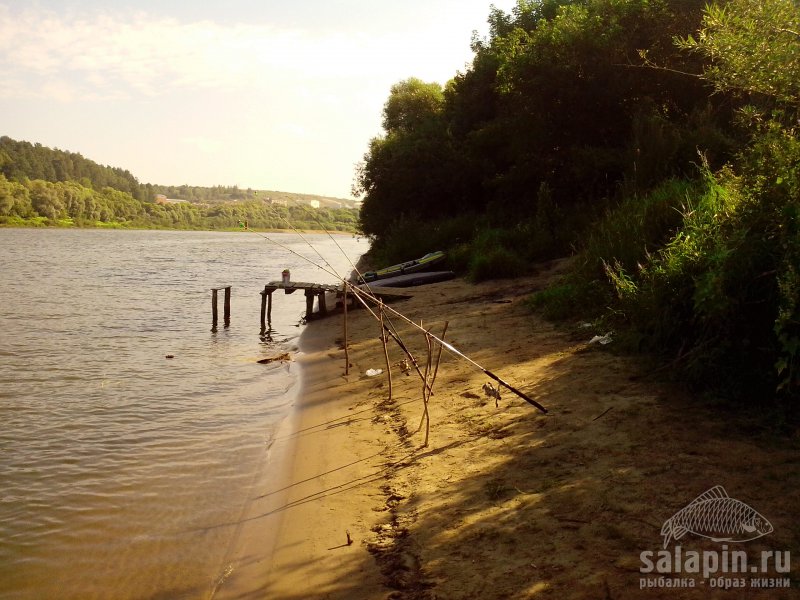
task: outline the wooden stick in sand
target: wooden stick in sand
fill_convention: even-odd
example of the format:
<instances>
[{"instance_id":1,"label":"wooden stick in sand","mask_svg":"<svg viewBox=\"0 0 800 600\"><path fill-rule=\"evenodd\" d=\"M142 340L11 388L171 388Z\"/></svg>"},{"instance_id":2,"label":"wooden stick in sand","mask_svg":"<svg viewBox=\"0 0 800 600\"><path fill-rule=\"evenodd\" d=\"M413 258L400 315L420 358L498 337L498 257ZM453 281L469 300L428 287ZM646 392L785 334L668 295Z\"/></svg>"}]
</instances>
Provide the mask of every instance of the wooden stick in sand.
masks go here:
<instances>
[{"instance_id":1,"label":"wooden stick in sand","mask_svg":"<svg viewBox=\"0 0 800 600\"><path fill-rule=\"evenodd\" d=\"M433 387L438 371L443 348L441 344L439 344L435 365L433 363L432 355L433 341L436 338L426 330L426 342L428 349L428 357L424 376L423 395L423 415L415 434L421 430L423 423L426 424L425 440L422 447L427 447L429 438L430 422L429 410L428 405L430 397L433 393ZM442 341L445 338L449 322L445 322L441 336ZM432 369L434 370L429 378Z\"/></svg>"},{"instance_id":2,"label":"wooden stick in sand","mask_svg":"<svg viewBox=\"0 0 800 600\"><path fill-rule=\"evenodd\" d=\"M381 335L386 363L387 376L388 380L388 399L391 400L393 395L391 366L388 351L388 341L386 333L386 329L384 323L384 314L383 307L381 304L380 313L381 331Z\"/></svg>"},{"instance_id":3,"label":"wooden stick in sand","mask_svg":"<svg viewBox=\"0 0 800 600\"><path fill-rule=\"evenodd\" d=\"M348 295L348 290L347 286L344 286L343 295L344 333L343 331L344 340L345 366L345 375L349 375L349 360L348 337L348 315L347 311Z\"/></svg>"}]
</instances>

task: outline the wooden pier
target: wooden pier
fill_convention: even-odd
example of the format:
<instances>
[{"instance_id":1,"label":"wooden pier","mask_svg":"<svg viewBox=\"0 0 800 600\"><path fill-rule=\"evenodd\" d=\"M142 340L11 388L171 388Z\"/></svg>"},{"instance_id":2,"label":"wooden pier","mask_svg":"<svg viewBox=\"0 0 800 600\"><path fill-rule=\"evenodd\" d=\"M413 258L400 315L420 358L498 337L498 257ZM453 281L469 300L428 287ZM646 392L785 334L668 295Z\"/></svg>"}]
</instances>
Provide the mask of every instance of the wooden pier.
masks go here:
<instances>
[{"instance_id":1,"label":"wooden pier","mask_svg":"<svg viewBox=\"0 0 800 600\"><path fill-rule=\"evenodd\" d=\"M218 316L218 290L224 290L224 327L228 328L230 324L231 286L219 286L221 287L211 288L212 296L212 332L217 332Z\"/></svg>"},{"instance_id":2,"label":"wooden pier","mask_svg":"<svg viewBox=\"0 0 800 600\"><path fill-rule=\"evenodd\" d=\"M260 294L262 295L261 314L261 324L262 330L266 330L266 324L271 321L272 295L275 291L282 289L285 294L291 294L298 290L303 290L306 300L306 320L310 320L313 316L314 299L318 297L319 315L323 316L327 315L327 305L325 295L329 293L335 293L337 298L344 296L343 285L300 282L290 282L274 281L268 283Z\"/></svg>"}]
</instances>

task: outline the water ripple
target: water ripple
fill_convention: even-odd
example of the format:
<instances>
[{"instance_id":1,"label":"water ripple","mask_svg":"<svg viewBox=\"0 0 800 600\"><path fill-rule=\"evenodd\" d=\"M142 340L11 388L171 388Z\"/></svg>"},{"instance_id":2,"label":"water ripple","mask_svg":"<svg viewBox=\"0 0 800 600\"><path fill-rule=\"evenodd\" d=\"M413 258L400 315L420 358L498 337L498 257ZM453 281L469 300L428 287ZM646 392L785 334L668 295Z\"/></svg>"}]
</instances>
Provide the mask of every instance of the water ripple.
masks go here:
<instances>
[{"instance_id":1,"label":"water ripple","mask_svg":"<svg viewBox=\"0 0 800 600\"><path fill-rule=\"evenodd\" d=\"M304 297L282 296L273 308L274 345L264 344L258 337L260 289L287 267L297 279L320 280L319 270L254 236L227 233L48 230L0 230L0 251L4 257L4 281L0 292L0 410L3 421L0 438L0 592L4 598L129 598L199 596L207 592L235 528L234 524L249 496L254 474L263 465L273 433L290 408L297 370L254 364L259 357L286 350L297 342L297 316L303 312ZM232 327L210 334L210 287L223 282L233 286ZM340 251L325 237L307 235L334 264ZM364 248L345 238L339 241L357 256ZM297 236L287 236L285 242L301 247ZM340 256L341 272L351 270Z\"/></svg>"}]
</instances>

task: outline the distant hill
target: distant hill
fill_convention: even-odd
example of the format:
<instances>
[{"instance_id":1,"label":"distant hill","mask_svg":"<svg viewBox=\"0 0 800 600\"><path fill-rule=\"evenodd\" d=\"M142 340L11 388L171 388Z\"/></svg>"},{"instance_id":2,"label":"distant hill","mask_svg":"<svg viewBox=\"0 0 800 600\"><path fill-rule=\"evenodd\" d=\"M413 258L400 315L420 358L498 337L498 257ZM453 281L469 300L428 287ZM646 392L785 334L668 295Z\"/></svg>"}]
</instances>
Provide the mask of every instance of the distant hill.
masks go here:
<instances>
[{"instance_id":1,"label":"distant hill","mask_svg":"<svg viewBox=\"0 0 800 600\"><path fill-rule=\"evenodd\" d=\"M0 138L0 226L126 227L131 228L204 229L235 229L245 225L257 229L282 229L291 228L354 232L358 229L358 204L353 200L307 194L228 187L166 186L140 183L129 171L99 164L76 153L54 149L4 136Z\"/></svg>"},{"instance_id":2,"label":"distant hill","mask_svg":"<svg viewBox=\"0 0 800 600\"><path fill-rule=\"evenodd\" d=\"M318 208L356 208L358 204L355 200L326 196L269 190L242 189L237 186L224 186L206 187L182 185L178 186L170 186L152 185L151 190L155 196L162 196L170 200L183 200L194 203L211 205L252 200L261 200L273 205L290 206L295 204L304 205L312 205Z\"/></svg>"},{"instance_id":3,"label":"distant hill","mask_svg":"<svg viewBox=\"0 0 800 600\"><path fill-rule=\"evenodd\" d=\"M155 202L157 196L194 203L211 205L260 199L272 204L290 206L294 204L315 205L325 208L355 208L358 204L355 200L299 193L265 190L241 189L237 186L224 186L204 187L184 185L178 186L168 186L148 183L143 184L127 170L99 164L76 153L47 147L37 143L16 140L3 135L0 139L0 173L10 181L41 180L54 183L59 182L75 181L83 186L98 190L108 187L128 193L135 199L147 202Z\"/></svg>"},{"instance_id":4,"label":"distant hill","mask_svg":"<svg viewBox=\"0 0 800 600\"><path fill-rule=\"evenodd\" d=\"M103 166L76 153L54 149L25 141L17 141L3 135L0 139L0 173L11 181L22 181L24 178L52 182L74 181L97 190L108 187L131 194L135 199L146 200L147 191L129 171L108 166Z\"/></svg>"}]
</instances>

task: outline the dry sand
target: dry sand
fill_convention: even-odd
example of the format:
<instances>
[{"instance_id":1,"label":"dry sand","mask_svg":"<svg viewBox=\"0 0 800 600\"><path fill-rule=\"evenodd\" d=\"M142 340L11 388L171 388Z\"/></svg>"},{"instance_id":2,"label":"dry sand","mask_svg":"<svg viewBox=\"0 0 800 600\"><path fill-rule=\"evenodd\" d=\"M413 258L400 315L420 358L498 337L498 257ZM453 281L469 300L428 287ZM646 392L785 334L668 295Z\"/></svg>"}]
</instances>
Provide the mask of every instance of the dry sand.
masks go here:
<instances>
[{"instance_id":1,"label":"dry sand","mask_svg":"<svg viewBox=\"0 0 800 600\"><path fill-rule=\"evenodd\" d=\"M613 354L613 345L586 344L597 331L577 326L558 327L529 312L522 301L565 267L563 261L544 265L538 275L518 280L471 285L458 280L413 289L413 298L391 305L437 334L449 320L448 341L472 358L550 409L548 416L507 391L496 405L481 389L490 379L465 361L445 352L430 403L430 442L423 448L424 432L414 433L422 416L422 384L417 374L405 376L395 366L391 400L385 376L366 377L367 369L386 368L378 324L366 310L349 312L350 374L345 376L341 316L313 322L302 336L303 386L296 417L272 449L291 458L282 483L264 482L241 526L235 563L215 597L269 599L456 599L799 598L800 580L792 573L793 590L717 590L694 574L698 589L641 589L640 551L662 549L661 524L701 493L717 484L767 517L775 528L771 535L730 549L746 549L752 560L762 549L800 552L800 521L795 500L798 479L797 438L777 440L763 419L759 428L659 383L638 369L636 360ZM419 359L425 358L424 336L395 321L404 341ZM689 534L681 542L685 550L719 550L720 544ZM397 346L390 342L391 364L404 358Z\"/></svg>"}]
</instances>

